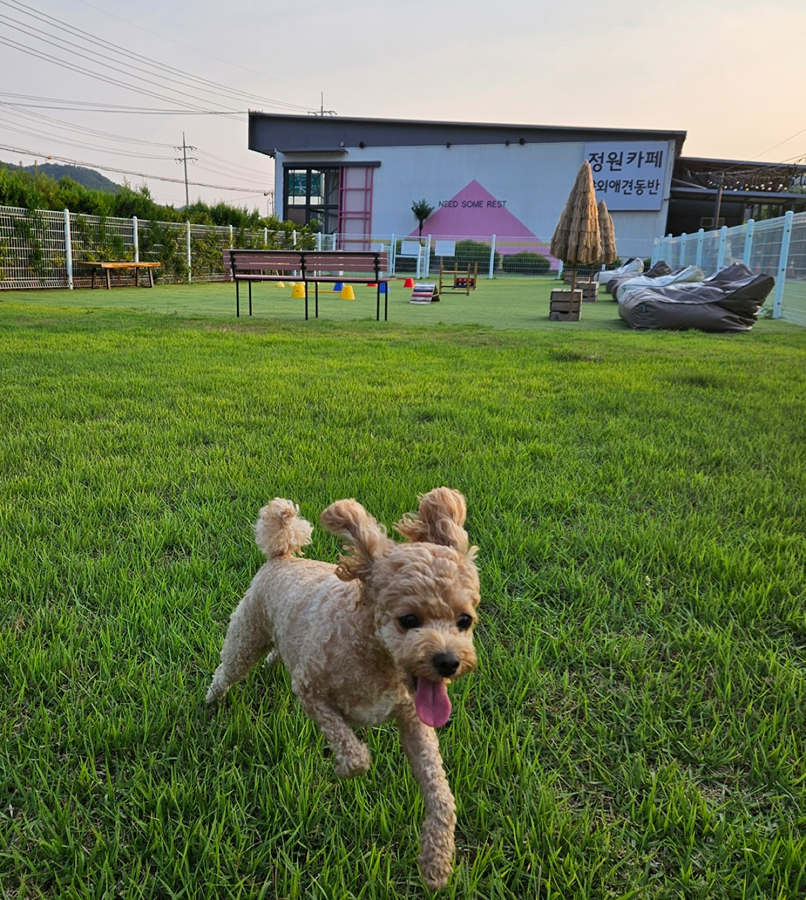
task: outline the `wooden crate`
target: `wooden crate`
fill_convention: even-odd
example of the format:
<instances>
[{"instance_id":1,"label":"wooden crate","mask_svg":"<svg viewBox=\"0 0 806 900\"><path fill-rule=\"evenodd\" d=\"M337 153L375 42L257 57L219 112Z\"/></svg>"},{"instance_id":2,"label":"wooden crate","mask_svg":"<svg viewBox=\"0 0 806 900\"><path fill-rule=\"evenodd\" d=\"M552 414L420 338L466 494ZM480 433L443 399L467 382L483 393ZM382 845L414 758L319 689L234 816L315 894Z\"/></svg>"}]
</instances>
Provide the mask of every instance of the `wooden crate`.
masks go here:
<instances>
[{"instance_id":1,"label":"wooden crate","mask_svg":"<svg viewBox=\"0 0 806 900\"><path fill-rule=\"evenodd\" d=\"M577 282L577 289L582 290L582 302L594 302L598 300L598 296L599 286L598 282Z\"/></svg>"},{"instance_id":2,"label":"wooden crate","mask_svg":"<svg viewBox=\"0 0 806 900\"><path fill-rule=\"evenodd\" d=\"M581 308L582 296L582 292L578 287L576 290L556 289L551 292L549 319L552 321L579 321Z\"/></svg>"}]
</instances>

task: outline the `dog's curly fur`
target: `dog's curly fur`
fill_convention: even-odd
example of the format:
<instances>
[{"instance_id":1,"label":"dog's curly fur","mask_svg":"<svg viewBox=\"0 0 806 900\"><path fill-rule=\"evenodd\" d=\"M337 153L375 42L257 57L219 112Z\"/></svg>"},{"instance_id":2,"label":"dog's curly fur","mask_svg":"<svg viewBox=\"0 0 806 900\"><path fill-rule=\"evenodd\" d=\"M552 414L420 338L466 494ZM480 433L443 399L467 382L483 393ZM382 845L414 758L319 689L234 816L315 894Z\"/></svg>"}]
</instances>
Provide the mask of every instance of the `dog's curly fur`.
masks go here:
<instances>
[{"instance_id":1,"label":"dog's curly fur","mask_svg":"<svg viewBox=\"0 0 806 900\"><path fill-rule=\"evenodd\" d=\"M232 617L214 677L207 694L208 703L220 698L269 652L269 663L281 658L290 673L292 688L309 717L321 728L334 753L336 775L349 778L366 773L370 765L370 751L356 736L352 728L396 720L404 749L424 797L426 814L421 833L420 870L430 889L442 888L450 878L454 850L455 802L445 776L434 725L443 724L451 710L444 685L476 667L472 635L479 598L479 578L465 528L466 505L462 494L442 486L420 497L418 513L405 516L395 527L407 542L395 543L355 499L335 502L321 514L322 527L346 539L346 552L337 565L298 557L302 547L310 542L312 529L292 502L277 498L262 509L255 527L256 540L267 558Z\"/></svg>"}]
</instances>

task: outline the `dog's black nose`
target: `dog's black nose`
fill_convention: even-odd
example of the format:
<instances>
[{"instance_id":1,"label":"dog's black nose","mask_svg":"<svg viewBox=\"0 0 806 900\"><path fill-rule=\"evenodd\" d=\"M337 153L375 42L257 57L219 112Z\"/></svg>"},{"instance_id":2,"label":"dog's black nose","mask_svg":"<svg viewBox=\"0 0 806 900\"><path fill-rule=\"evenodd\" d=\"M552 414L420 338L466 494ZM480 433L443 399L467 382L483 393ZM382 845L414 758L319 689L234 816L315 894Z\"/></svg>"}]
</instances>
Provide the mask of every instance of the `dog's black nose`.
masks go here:
<instances>
[{"instance_id":1,"label":"dog's black nose","mask_svg":"<svg viewBox=\"0 0 806 900\"><path fill-rule=\"evenodd\" d=\"M432 662L435 669L442 677L448 678L455 674L459 666L459 659L455 654L448 652L444 652L433 655Z\"/></svg>"}]
</instances>

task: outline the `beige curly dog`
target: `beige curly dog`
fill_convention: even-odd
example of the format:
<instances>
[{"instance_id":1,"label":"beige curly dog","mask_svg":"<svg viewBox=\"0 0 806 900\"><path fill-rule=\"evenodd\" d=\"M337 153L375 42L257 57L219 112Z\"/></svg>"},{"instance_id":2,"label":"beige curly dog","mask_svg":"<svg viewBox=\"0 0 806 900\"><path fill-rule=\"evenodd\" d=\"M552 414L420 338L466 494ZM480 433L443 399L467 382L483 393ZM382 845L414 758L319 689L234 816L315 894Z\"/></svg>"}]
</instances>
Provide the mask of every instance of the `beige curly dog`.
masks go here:
<instances>
[{"instance_id":1,"label":"beige curly dog","mask_svg":"<svg viewBox=\"0 0 806 900\"><path fill-rule=\"evenodd\" d=\"M356 500L336 501L321 514L321 525L346 540L346 552L337 565L297 557L302 547L310 542L312 528L291 501L277 498L262 509L255 527L256 541L267 558L231 618L217 669L207 694L207 703L219 699L268 652L268 663L281 658L291 676L292 689L309 717L318 725L332 748L337 776L362 776L370 766L370 752L352 728L396 720L404 749L423 795L426 813L421 832L420 871L428 888L441 889L450 877L454 852L455 802L444 772L435 729L446 723L452 711L446 684L476 667L472 635L480 596L478 575L465 529L466 505L461 493L441 486L421 497L417 514L409 514L394 526L407 542L394 542Z\"/></svg>"}]
</instances>

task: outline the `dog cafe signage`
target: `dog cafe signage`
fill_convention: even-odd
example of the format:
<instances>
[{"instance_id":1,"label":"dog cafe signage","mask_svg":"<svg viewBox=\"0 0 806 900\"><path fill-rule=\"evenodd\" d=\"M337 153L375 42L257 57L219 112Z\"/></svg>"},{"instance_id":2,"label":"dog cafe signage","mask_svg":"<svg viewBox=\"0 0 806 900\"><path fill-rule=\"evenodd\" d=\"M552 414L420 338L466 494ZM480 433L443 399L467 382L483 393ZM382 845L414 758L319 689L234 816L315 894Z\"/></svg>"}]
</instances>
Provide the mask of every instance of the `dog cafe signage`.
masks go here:
<instances>
[{"instance_id":1,"label":"dog cafe signage","mask_svg":"<svg viewBox=\"0 0 806 900\"><path fill-rule=\"evenodd\" d=\"M606 200L608 210L659 210L662 204L668 146L667 142L628 142L622 143L605 142L585 144L585 159L590 162L597 198Z\"/></svg>"}]
</instances>

